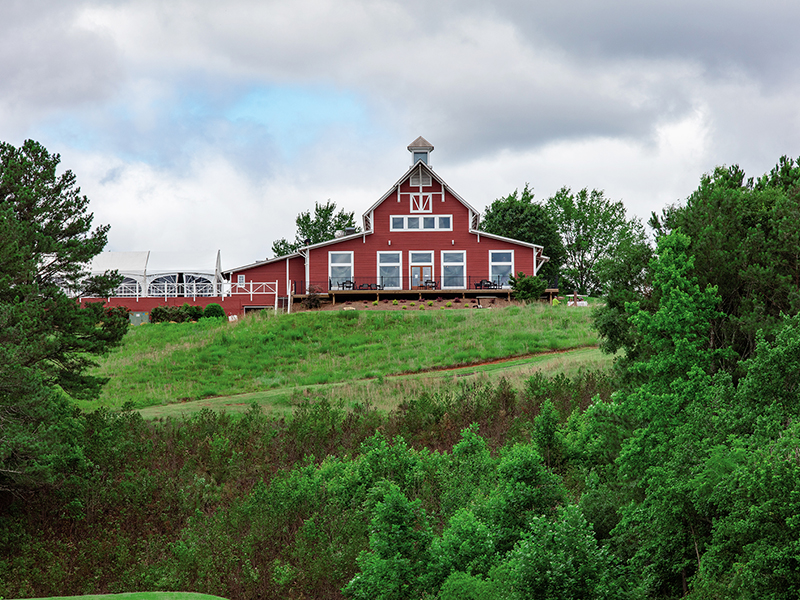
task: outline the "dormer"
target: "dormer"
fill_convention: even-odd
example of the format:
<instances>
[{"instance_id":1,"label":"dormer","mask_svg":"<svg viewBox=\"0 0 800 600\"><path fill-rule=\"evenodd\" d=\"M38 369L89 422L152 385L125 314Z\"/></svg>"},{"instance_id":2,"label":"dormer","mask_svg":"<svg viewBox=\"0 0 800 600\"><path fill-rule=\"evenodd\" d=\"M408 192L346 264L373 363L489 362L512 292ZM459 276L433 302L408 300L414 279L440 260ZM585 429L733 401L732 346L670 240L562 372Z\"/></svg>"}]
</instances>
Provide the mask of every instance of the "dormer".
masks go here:
<instances>
[{"instance_id":1,"label":"dormer","mask_svg":"<svg viewBox=\"0 0 800 600\"><path fill-rule=\"evenodd\" d=\"M427 140L420 136L409 145L408 149L412 154L412 166L417 164L420 161L429 166L430 166L429 159L429 155L433 150L434 148Z\"/></svg>"}]
</instances>

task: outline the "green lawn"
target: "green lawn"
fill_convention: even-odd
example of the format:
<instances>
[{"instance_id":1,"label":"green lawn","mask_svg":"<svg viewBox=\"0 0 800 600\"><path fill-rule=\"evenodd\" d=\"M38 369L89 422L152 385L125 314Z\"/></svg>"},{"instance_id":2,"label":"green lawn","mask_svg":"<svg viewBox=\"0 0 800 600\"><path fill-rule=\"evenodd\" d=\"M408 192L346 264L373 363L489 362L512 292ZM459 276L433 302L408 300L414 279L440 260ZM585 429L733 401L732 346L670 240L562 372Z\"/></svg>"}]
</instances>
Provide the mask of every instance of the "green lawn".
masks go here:
<instances>
[{"instance_id":1,"label":"green lawn","mask_svg":"<svg viewBox=\"0 0 800 600\"><path fill-rule=\"evenodd\" d=\"M254 402L259 405L263 411L278 415L290 413L299 402L309 398L325 398L331 401L345 400L347 406L362 405L371 405L382 410L391 410L410 397L416 397L424 393L444 393L459 385L475 383L497 383L501 377L507 379L514 388L522 389L524 382L536 372L541 372L550 377L561 374L573 377L585 371L603 370L612 364L613 357L602 353L595 346L562 352L545 354L502 362L415 374L408 374L349 381L332 384L295 386L242 394L215 397L181 403L151 406L141 409L142 416L149 419L178 416L195 413L205 408L232 413L246 412Z\"/></svg>"},{"instance_id":2,"label":"green lawn","mask_svg":"<svg viewBox=\"0 0 800 600\"><path fill-rule=\"evenodd\" d=\"M419 373L431 369L472 364L496 359L597 345L597 334L590 327L592 310L536 305L487 310L330 311L282 315L262 314L233 323L209 321L194 323L148 325L131 329L122 346L103 359L96 373L112 378L104 390L100 405L117 408L130 401L137 407L157 406L214 397L268 392L281 389L284 398L307 386L323 386L405 373ZM85 410L98 407L97 402L80 403Z\"/></svg>"}]
</instances>

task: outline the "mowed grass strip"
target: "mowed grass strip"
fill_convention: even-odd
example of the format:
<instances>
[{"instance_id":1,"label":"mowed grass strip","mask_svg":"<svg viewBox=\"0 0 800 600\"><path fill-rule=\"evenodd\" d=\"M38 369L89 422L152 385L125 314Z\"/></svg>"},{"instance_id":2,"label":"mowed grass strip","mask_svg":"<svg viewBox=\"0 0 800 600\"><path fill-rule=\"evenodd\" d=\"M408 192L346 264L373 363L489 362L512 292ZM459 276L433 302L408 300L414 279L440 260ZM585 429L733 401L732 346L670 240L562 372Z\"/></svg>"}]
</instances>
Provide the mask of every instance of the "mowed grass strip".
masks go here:
<instances>
[{"instance_id":1,"label":"mowed grass strip","mask_svg":"<svg viewBox=\"0 0 800 600\"><path fill-rule=\"evenodd\" d=\"M140 412L145 419L176 418L196 413L205 408L230 413L245 413L255 403L266 413L276 416L286 416L303 401L325 399L333 403L343 402L346 407L371 406L386 412L396 409L402 402L427 394L441 394L456 393L461 385L497 384L504 377L514 389L523 389L527 380L539 372L550 378L560 374L573 378L583 373L604 370L611 366L614 357L603 353L597 348L582 348L574 350L487 364L414 374L397 375L329 384L290 387L236 395L216 397L176 404L160 405L143 408Z\"/></svg>"},{"instance_id":2,"label":"mowed grass strip","mask_svg":"<svg viewBox=\"0 0 800 600\"><path fill-rule=\"evenodd\" d=\"M307 312L291 315L263 313L233 323L210 321L195 323L148 325L131 329L121 346L104 359L95 373L112 378L104 390L100 405L118 409L128 402L141 407L299 386L327 384L482 362L489 360L596 345L597 335L591 328L591 309L536 304L488 310L358 311ZM97 402L88 402L83 408L97 408Z\"/></svg>"}]
</instances>

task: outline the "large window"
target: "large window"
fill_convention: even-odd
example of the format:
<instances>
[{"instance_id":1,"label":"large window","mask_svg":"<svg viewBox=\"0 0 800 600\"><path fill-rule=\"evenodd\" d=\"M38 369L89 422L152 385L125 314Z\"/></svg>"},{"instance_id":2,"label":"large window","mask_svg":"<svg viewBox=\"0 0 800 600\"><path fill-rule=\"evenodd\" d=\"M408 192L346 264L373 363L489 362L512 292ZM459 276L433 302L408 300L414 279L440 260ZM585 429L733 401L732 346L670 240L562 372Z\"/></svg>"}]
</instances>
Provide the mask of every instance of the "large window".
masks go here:
<instances>
[{"instance_id":1,"label":"large window","mask_svg":"<svg viewBox=\"0 0 800 600\"><path fill-rule=\"evenodd\" d=\"M442 265L442 288L466 288L466 253L463 251L442 251L441 255Z\"/></svg>"},{"instance_id":2,"label":"large window","mask_svg":"<svg viewBox=\"0 0 800 600\"><path fill-rule=\"evenodd\" d=\"M339 288L353 282L353 251L348 252L329 252L329 276L331 289Z\"/></svg>"},{"instance_id":3,"label":"large window","mask_svg":"<svg viewBox=\"0 0 800 600\"><path fill-rule=\"evenodd\" d=\"M377 283L385 289L401 289L402 257L401 252L377 252L378 274L378 279Z\"/></svg>"},{"instance_id":4,"label":"large window","mask_svg":"<svg viewBox=\"0 0 800 600\"><path fill-rule=\"evenodd\" d=\"M452 215L411 216L406 216L394 215L390 217L390 231L402 231L409 230L416 231L420 230L435 231L452 231Z\"/></svg>"},{"instance_id":5,"label":"large window","mask_svg":"<svg viewBox=\"0 0 800 600\"><path fill-rule=\"evenodd\" d=\"M493 282L506 288L509 284L509 278L513 273L513 263L514 255L513 250L507 250L503 251L490 251L490 277Z\"/></svg>"}]
</instances>

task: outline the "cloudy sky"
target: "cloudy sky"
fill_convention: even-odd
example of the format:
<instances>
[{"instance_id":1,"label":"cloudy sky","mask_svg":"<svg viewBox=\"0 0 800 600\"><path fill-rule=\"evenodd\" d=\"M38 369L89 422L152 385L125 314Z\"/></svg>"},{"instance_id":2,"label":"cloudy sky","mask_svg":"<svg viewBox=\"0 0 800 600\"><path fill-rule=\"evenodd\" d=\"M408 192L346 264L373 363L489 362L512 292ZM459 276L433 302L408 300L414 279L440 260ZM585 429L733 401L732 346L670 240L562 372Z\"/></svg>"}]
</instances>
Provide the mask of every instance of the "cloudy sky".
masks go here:
<instances>
[{"instance_id":1,"label":"cloudy sky","mask_svg":"<svg viewBox=\"0 0 800 600\"><path fill-rule=\"evenodd\" d=\"M430 159L435 170L472 205L479 209L529 182L542 201L563 186L604 189L609 198L623 200L630 214L643 217L689 195L702 174L721 164L739 164L751 176L768 171L781 155L800 156L800 3L787 1L683 0L656 3L639 0L511 1L325 0L132 0L128 1L0 0L0 139L16 146L31 137L62 157L62 166L74 170L98 222L111 224L108 250L190 251L211 268L218 248L226 269L268 257L273 239L294 236L296 214L328 199L359 216L411 165L407 145L421 134L436 147Z\"/></svg>"}]
</instances>

